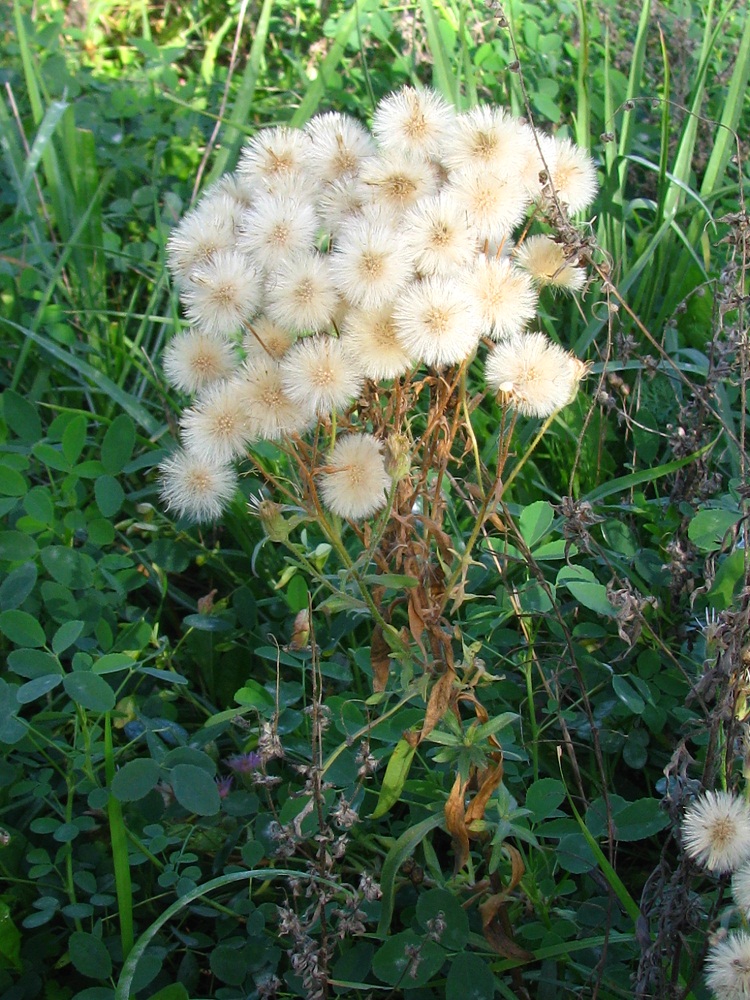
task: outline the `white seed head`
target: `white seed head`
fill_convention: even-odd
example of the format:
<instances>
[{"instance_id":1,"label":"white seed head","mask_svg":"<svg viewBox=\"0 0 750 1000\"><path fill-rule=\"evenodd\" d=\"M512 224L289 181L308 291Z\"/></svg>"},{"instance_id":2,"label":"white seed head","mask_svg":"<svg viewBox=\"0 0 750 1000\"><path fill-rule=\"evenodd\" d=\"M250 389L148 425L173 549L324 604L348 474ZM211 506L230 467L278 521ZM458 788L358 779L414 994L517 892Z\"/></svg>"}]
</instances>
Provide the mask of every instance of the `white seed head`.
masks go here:
<instances>
[{"instance_id":1,"label":"white seed head","mask_svg":"<svg viewBox=\"0 0 750 1000\"><path fill-rule=\"evenodd\" d=\"M361 172L361 179L369 188L371 201L401 214L420 199L436 193L438 180L435 168L428 162L394 154L385 154L367 162Z\"/></svg>"},{"instance_id":2,"label":"white seed head","mask_svg":"<svg viewBox=\"0 0 750 1000\"><path fill-rule=\"evenodd\" d=\"M341 340L325 335L318 335L299 340L287 353L280 363L282 384L286 393L303 411L323 416L345 408L359 395L363 382L363 376L345 353Z\"/></svg>"},{"instance_id":3,"label":"white seed head","mask_svg":"<svg viewBox=\"0 0 750 1000\"><path fill-rule=\"evenodd\" d=\"M173 337L163 354L162 364L165 375L169 383L179 390L191 394L218 380L228 378L237 366L237 358L232 343L224 337L210 335L200 330L194 329L185 331Z\"/></svg>"},{"instance_id":4,"label":"white seed head","mask_svg":"<svg viewBox=\"0 0 750 1000\"><path fill-rule=\"evenodd\" d=\"M499 175L486 168L469 168L452 174L445 191L457 208L465 214L469 224L474 230L481 244L494 242L499 243L506 239L523 219L530 201L527 191L514 179Z\"/></svg>"},{"instance_id":5,"label":"white seed head","mask_svg":"<svg viewBox=\"0 0 750 1000\"><path fill-rule=\"evenodd\" d=\"M273 188L279 180L304 174L309 167L309 138L303 131L285 126L277 126L261 130L243 148L237 170L238 174L248 182L262 188Z\"/></svg>"},{"instance_id":6,"label":"white seed head","mask_svg":"<svg viewBox=\"0 0 750 1000\"><path fill-rule=\"evenodd\" d=\"M547 417L569 403L574 395L585 368L560 346L553 343L542 333L518 333L506 338L494 347L487 357L485 374L487 383L494 392L502 394L509 404L525 416Z\"/></svg>"},{"instance_id":7,"label":"white seed head","mask_svg":"<svg viewBox=\"0 0 750 1000\"><path fill-rule=\"evenodd\" d=\"M556 152L554 164L551 170L551 180L558 197L568 208L572 215L587 209L595 199L598 189L598 184L595 164L587 152L567 139L555 139Z\"/></svg>"},{"instance_id":8,"label":"white seed head","mask_svg":"<svg viewBox=\"0 0 750 1000\"><path fill-rule=\"evenodd\" d=\"M332 279L338 290L351 304L364 308L377 308L393 300L400 288L408 282L412 273L411 256L403 240L395 230L386 225L360 221L352 224L343 229L331 257L331 267Z\"/></svg>"},{"instance_id":9,"label":"white seed head","mask_svg":"<svg viewBox=\"0 0 750 1000\"><path fill-rule=\"evenodd\" d=\"M250 436L254 439L275 440L287 434L301 432L311 425L311 415L291 399L283 387L279 364L271 359L259 358L245 365L234 385L247 421Z\"/></svg>"},{"instance_id":10,"label":"white seed head","mask_svg":"<svg viewBox=\"0 0 750 1000\"><path fill-rule=\"evenodd\" d=\"M514 257L517 264L526 271L540 287L548 286L567 291L575 291L581 289L586 281L586 274L583 268L571 264L564 255L562 246L546 234L537 234L527 238L515 248Z\"/></svg>"},{"instance_id":11,"label":"white seed head","mask_svg":"<svg viewBox=\"0 0 750 1000\"><path fill-rule=\"evenodd\" d=\"M476 348L479 338L478 318L474 304L466 290L466 281L459 277L430 276L409 286L396 302L394 312L398 340L408 355L429 365L440 367L461 362L470 356Z\"/></svg>"},{"instance_id":12,"label":"white seed head","mask_svg":"<svg viewBox=\"0 0 750 1000\"><path fill-rule=\"evenodd\" d=\"M398 154L424 158L437 157L446 138L452 130L455 119L455 111L438 93L431 89L417 90L411 87L404 87L380 101L373 116L372 131L381 147Z\"/></svg>"},{"instance_id":13,"label":"white seed head","mask_svg":"<svg viewBox=\"0 0 750 1000\"><path fill-rule=\"evenodd\" d=\"M253 207L243 215L237 241L237 249L249 255L256 264L264 270L272 269L297 253L312 252L315 246L315 240L320 224L313 205L305 197L281 197L262 193L257 199Z\"/></svg>"},{"instance_id":14,"label":"white seed head","mask_svg":"<svg viewBox=\"0 0 750 1000\"><path fill-rule=\"evenodd\" d=\"M750 858L750 806L745 799L724 791L707 791L693 802L687 809L683 818L681 830L683 846L687 854L711 871L720 872L733 871Z\"/></svg>"},{"instance_id":15,"label":"white seed head","mask_svg":"<svg viewBox=\"0 0 750 1000\"><path fill-rule=\"evenodd\" d=\"M296 340L296 334L275 323L266 316L262 314L253 319L248 325L248 331L243 341L243 348L248 361L255 359L264 359L280 360Z\"/></svg>"},{"instance_id":16,"label":"white seed head","mask_svg":"<svg viewBox=\"0 0 750 1000\"><path fill-rule=\"evenodd\" d=\"M261 300L262 288L258 272L245 255L235 251L223 251L213 255L211 259L193 269L190 274L190 281L183 289L181 297L189 320L209 333L217 335L230 335L237 332L248 319L256 312Z\"/></svg>"},{"instance_id":17,"label":"white seed head","mask_svg":"<svg viewBox=\"0 0 750 1000\"><path fill-rule=\"evenodd\" d=\"M398 378L412 367L414 363L399 341L392 306L388 305L377 309L351 309L346 315L342 324L341 341L345 351L352 361L367 378L375 380Z\"/></svg>"},{"instance_id":18,"label":"white seed head","mask_svg":"<svg viewBox=\"0 0 750 1000\"><path fill-rule=\"evenodd\" d=\"M329 112L313 117L305 127L305 133L310 140L308 158L311 169L318 180L328 183L335 182L357 174L366 160L375 155L376 149L373 139L364 127L353 117L335 112Z\"/></svg>"},{"instance_id":19,"label":"white seed head","mask_svg":"<svg viewBox=\"0 0 750 1000\"><path fill-rule=\"evenodd\" d=\"M405 242L412 254L415 268L421 275L446 274L469 265L477 252L477 234L468 224L466 214L446 193L421 200L408 212L403 221L403 235Z\"/></svg>"},{"instance_id":20,"label":"white seed head","mask_svg":"<svg viewBox=\"0 0 750 1000\"><path fill-rule=\"evenodd\" d=\"M442 162L452 171L475 170L487 170L500 177L516 179L527 152L527 135L521 123L499 107L480 105L456 117L455 124L446 142L441 155Z\"/></svg>"},{"instance_id":21,"label":"white seed head","mask_svg":"<svg viewBox=\"0 0 750 1000\"><path fill-rule=\"evenodd\" d=\"M251 435L247 419L247 413L238 390L237 379L233 379L210 385L181 416L182 440L186 451L204 460L212 460L222 463L227 463L243 454Z\"/></svg>"},{"instance_id":22,"label":"white seed head","mask_svg":"<svg viewBox=\"0 0 750 1000\"><path fill-rule=\"evenodd\" d=\"M712 945L709 949L705 964L706 976L706 983L713 992L715 1000L748 1000L750 996L750 935L744 931L731 932L728 937Z\"/></svg>"},{"instance_id":23,"label":"white seed head","mask_svg":"<svg viewBox=\"0 0 750 1000\"><path fill-rule=\"evenodd\" d=\"M338 302L336 290L332 281L329 259L315 252L297 254L282 263L268 275L266 289L266 311L270 319L282 326L295 332L318 331L325 329L330 323Z\"/></svg>"},{"instance_id":24,"label":"white seed head","mask_svg":"<svg viewBox=\"0 0 750 1000\"><path fill-rule=\"evenodd\" d=\"M184 516L195 522L215 521L232 498L237 488L237 475L230 465L193 455L180 450L176 452L160 464L161 484L161 498L167 508L175 510L179 517Z\"/></svg>"},{"instance_id":25,"label":"white seed head","mask_svg":"<svg viewBox=\"0 0 750 1000\"><path fill-rule=\"evenodd\" d=\"M350 434L339 438L318 481L318 486L324 505L335 514L347 519L358 520L370 516L385 506L391 481L386 471L381 444L370 434Z\"/></svg>"},{"instance_id":26,"label":"white seed head","mask_svg":"<svg viewBox=\"0 0 750 1000\"><path fill-rule=\"evenodd\" d=\"M216 213L213 200L205 206L200 205L186 214L170 233L166 245L166 263L178 285L184 285L188 280L194 268L210 261L214 255L223 251L231 251L235 245L236 235L234 214L230 215L226 212Z\"/></svg>"},{"instance_id":27,"label":"white seed head","mask_svg":"<svg viewBox=\"0 0 750 1000\"><path fill-rule=\"evenodd\" d=\"M506 257L486 257L482 255L477 258L470 274L469 286L479 313L482 332L497 340L523 331L535 316L538 299L538 295L528 274L515 267Z\"/></svg>"}]
</instances>

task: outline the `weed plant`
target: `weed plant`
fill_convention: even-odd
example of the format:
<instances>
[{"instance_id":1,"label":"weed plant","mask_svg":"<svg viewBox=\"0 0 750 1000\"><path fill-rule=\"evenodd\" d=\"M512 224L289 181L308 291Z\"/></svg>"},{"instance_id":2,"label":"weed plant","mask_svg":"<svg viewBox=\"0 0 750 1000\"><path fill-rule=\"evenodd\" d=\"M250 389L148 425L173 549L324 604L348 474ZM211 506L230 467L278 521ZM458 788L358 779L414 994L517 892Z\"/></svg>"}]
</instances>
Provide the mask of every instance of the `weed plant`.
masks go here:
<instances>
[{"instance_id":1,"label":"weed plant","mask_svg":"<svg viewBox=\"0 0 750 1000\"><path fill-rule=\"evenodd\" d=\"M304 996L696 998L743 995L727 972L742 966L747 898L705 848L700 802L745 798L748 628L746 413L748 220L745 207L750 21L740 5L527 4L300 5L266 2L227 13L203 3L161 16L110 5L62 10L18 2L0 14L3 54L0 294L3 324L0 630L6 662L0 674L1 809L0 992L10 997L146 998ZM218 524L197 528L164 512L155 467L169 460L186 397L163 386L162 351L182 325L178 294L167 278L165 246L178 221L235 163L262 126L303 127L317 112L342 111L369 125L377 101L404 86L432 87L460 112L491 103L589 151L601 188L585 219L549 218L593 279L583 296L539 295L537 326L591 368L574 401L550 416L518 418L499 439L497 411L481 403L471 413L474 442L445 433L458 469L429 484L440 504L446 542L406 567L378 566L378 511L342 531L341 522L268 506L267 474L285 488L295 467L274 442L253 449L258 461ZM450 616L419 622L415 597L440 585ZM484 391L479 365L466 371L466 405ZM491 489L499 441L506 463L502 494ZM431 374L430 399L455 388ZM423 393L410 408L417 422L430 413ZM264 519L248 514L247 501L262 495Z\"/></svg>"}]
</instances>

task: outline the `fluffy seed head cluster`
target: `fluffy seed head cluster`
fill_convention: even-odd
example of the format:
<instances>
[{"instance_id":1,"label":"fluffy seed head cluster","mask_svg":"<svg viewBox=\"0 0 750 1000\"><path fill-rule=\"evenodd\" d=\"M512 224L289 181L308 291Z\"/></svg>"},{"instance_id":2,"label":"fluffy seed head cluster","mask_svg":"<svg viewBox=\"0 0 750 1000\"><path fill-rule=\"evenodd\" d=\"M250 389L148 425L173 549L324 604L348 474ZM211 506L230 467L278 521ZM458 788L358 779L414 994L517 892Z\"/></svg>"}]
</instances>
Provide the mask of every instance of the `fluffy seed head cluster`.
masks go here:
<instances>
[{"instance_id":1,"label":"fluffy seed head cluster","mask_svg":"<svg viewBox=\"0 0 750 1000\"><path fill-rule=\"evenodd\" d=\"M487 338L497 342L487 361L486 378L500 400L529 416L546 416L572 399L582 366L540 333L526 332L535 320L539 290L545 284L575 292L585 284L585 274L546 233L543 218L552 185L560 203L574 213L589 207L597 191L594 161L569 141L534 134L530 127L499 107L478 107L460 114L434 91L406 87L379 102L369 130L348 115L331 112L314 117L302 130L284 126L260 130L244 147L237 170L215 184L173 230L167 242L167 260L191 329L174 337L164 356L165 375L176 389L196 396L181 420L183 451L163 465L163 497L178 511L204 521L226 503L235 479L231 466L253 442L306 434L313 424L345 410L352 433L337 444L318 480L321 499L336 513L356 519L380 509L389 486L379 441L370 435L366 407L354 408L365 380L384 381L407 378L422 365L438 369L470 362ZM526 224L517 246L517 229Z\"/></svg>"},{"instance_id":2,"label":"fluffy seed head cluster","mask_svg":"<svg viewBox=\"0 0 750 1000\"><path fill-rule=\"evenodd\" d=\"M706 981L709 988L713 991L715 1000L748 1000L750 996L750 935L745 932L736 932L711 947L706 960Z\"/></svg>"},{"instance_id":3,"label":"fluffy seed head cluster","mask_svg":"<svg viewBox=\"0 0 750 1000\"><path fill-rule=\"evenodd\" d=\"M734 871L750 858L750 806L745 799L724 791L707 791L687 808L682 823L682 843L687 854L710 870L718 873Z\"/></svg>"}]
</instances>

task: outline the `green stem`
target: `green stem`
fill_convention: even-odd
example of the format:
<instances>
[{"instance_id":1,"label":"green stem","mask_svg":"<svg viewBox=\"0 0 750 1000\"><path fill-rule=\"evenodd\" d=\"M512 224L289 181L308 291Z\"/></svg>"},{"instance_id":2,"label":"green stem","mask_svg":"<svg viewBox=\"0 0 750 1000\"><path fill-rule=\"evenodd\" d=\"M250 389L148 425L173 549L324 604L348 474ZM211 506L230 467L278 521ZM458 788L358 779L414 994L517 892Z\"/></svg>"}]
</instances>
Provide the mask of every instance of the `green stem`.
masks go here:
<instances>
[{"instance_id":1,"label":"green stem","mask_svg":"<svg viewBox=\"0 0 750 1000\"><path fill-rule=\"evenodd\" d=\"M121 804L110 792L115 773L115 768L112 735L111 712L105 713L104 752L106 781L110 789L107 805L118 908L120 923L120 931L123 957L127 959L133 947L134 937L132 903L133 899L127 842L127 831L124 823Z\"/></svg>"}]
</instances>

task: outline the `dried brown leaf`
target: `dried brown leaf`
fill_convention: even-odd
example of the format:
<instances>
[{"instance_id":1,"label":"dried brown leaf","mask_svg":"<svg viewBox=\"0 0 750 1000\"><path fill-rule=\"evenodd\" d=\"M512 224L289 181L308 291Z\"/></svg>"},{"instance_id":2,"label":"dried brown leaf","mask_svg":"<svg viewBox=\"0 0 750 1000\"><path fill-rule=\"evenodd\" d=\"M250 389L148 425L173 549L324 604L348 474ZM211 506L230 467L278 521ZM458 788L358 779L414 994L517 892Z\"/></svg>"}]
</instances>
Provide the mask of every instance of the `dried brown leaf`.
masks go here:
<instances>
[{"instance_id":1,"label":"dried brown leaf","mask_svg":"<svg viewBox=\"0 0 750 1000\"><path fill-rule=\"evenodd\" d=\"M371 661L373 672L373 690L376 694L385 690L390 672L390 649L384 637L382 629L378 624L373 630L371 641Z\"/></svg>"},{"instance_id":2,"label":"dried brown leaf","mask_svg":"<svg viewBox=\"0 0 750 1000\"><path fill-rule=\"evenodd\" d=\"M456 872L460 871L465 865L469 855L469 839L464 817L465 813L465 806L464 799L466 783L461 781L461 776L457 775L452 789L444 808L447 830L452 837L455 855L455 863L454 867Z\"/></svg>"}]
</instances>

